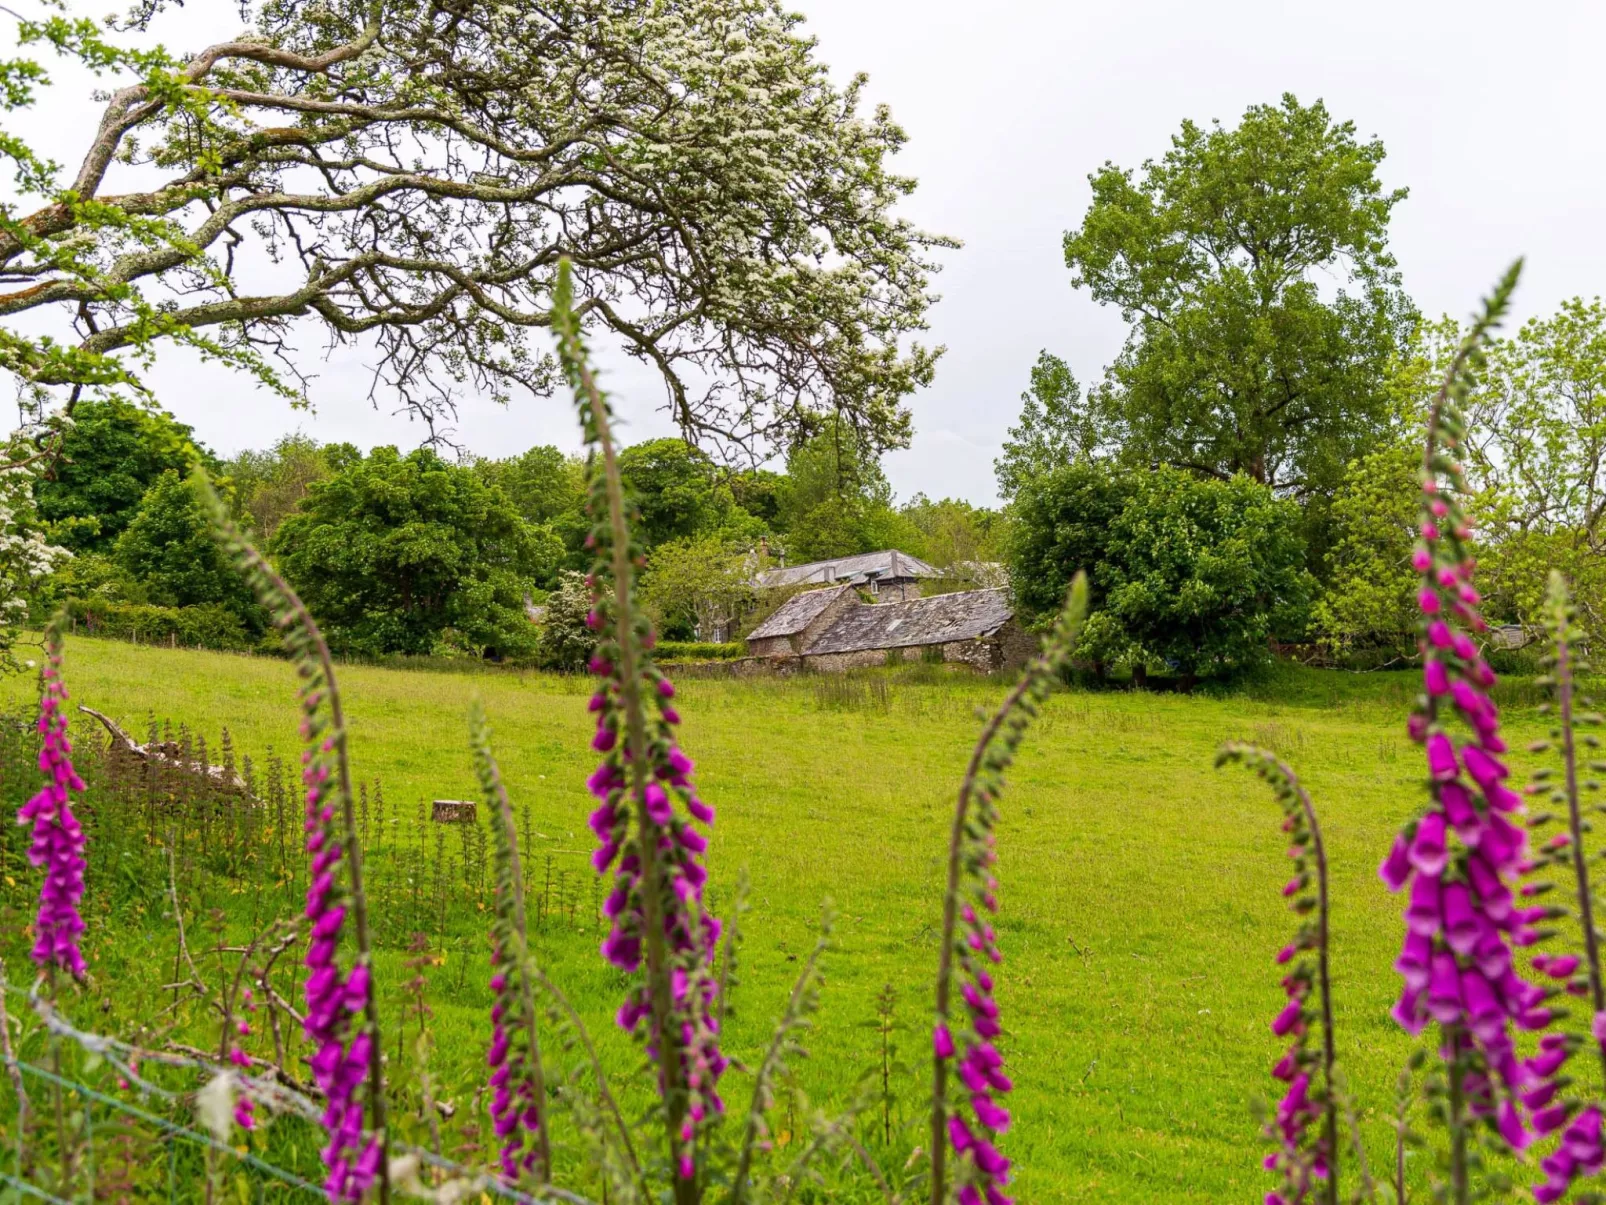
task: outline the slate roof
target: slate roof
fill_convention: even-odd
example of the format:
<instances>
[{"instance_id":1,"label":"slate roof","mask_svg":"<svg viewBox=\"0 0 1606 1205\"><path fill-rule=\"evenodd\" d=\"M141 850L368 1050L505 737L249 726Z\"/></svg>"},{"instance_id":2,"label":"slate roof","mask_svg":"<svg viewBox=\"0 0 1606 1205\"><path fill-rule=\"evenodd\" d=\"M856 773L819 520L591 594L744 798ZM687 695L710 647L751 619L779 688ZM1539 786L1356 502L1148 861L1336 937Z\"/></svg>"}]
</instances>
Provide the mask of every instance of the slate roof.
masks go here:
<instances>
[{"instance_id":1,"label":"slate roof","mask_svg":"<svg viewBox=\"0 0 1606 1205\"><path fill-rule=\"evenodd\" d=\"M882 580L941 576L939 571L925 562L895 549L771 569L756 575L756 584L762 588L773 588L812 584L830 585L839 582L858 583L874 579Z\"/></svg>"},{"instance_id":2,"label":"slate roof","mask_svg":"<svg viewBox=\"0 0 1606 1205\"><path fill-rule=\"evenodd\" d=\"M928 645L991 635L1014 615L1007 590L993 589L944 594L900 602L858 606L847 611L802 652L806 655L849 652Z\"/></svg>"},{"instance_id":3,"label":"slate roof","mask_svg":"<svg viewBox=\"0 0 1606 1205\"><path fill-rule=\"evenodd\" d=\"M836 587L806 591L790 598L760 625L747 635L749 640L796 635L801 632L821 614L830 603L852 588L849 584Z\"/></svg>"}]
</instances>

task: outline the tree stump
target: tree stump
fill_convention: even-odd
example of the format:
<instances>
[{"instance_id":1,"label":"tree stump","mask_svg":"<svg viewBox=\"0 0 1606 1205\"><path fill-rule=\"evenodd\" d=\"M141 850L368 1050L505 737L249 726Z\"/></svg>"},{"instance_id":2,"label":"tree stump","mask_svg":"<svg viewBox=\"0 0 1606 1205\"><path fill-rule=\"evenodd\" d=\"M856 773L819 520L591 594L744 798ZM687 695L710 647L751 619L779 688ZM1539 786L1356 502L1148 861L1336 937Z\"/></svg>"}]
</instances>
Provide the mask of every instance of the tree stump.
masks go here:
<instances>
[{"instance_id":1,"label":"tree stump","mask_svg":"<svg viewBox=\"0 0 1606 1205\"><path fill-rule=\"evenodd\" d=\"M432 802L431 818L435 823L450 824L474 824L477 818L476 802L444 799L437 799Z\"/></svg>"}]
</instances>

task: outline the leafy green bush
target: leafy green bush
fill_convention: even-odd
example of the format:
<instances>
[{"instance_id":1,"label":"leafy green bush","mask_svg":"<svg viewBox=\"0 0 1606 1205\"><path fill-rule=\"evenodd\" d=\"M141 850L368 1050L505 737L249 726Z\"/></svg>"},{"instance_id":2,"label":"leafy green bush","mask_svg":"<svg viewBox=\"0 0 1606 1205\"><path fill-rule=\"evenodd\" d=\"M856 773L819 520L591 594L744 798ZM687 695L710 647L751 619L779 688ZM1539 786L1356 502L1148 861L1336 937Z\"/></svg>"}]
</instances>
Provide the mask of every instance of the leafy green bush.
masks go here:
<instances>
[{"instance_id":1,"label":"leafy green bush","mask_svg":"<svg viewBox=\"0 0 1606 1205\"><path fill-rule=\"evenodd\" d=\"M725 643L665 640L657 642L655 649L656 657L663 662L708 660L730 660L747 656L746 644L738 641Z\"/></svg>"},{"instance_id":2,"label":"leafy green bush","mask_svg":"<svg viewBox=\"0 0 1606 1205\"><path fill-rule=\"evenodd\" d=\"M166 644L224 650L244 650L252 647L253 641L239 616L226 606L214 603L180 607L74 599L66 604L67 612L77 626L87 634L154 644ZM277 644L276 633L269 636Z\"/></svg>"}]
</instances>

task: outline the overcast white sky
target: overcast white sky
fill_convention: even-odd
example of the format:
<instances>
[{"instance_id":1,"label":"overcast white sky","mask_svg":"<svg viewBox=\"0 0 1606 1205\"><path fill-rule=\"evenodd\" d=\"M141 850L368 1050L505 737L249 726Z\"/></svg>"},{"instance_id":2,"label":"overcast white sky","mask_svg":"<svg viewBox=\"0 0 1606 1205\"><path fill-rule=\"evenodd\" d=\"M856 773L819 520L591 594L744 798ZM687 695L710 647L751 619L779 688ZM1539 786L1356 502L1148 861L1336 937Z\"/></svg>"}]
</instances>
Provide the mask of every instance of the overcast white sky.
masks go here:
<instances>
[{"instance_id":1,"label":"overcast white sky","mask_svg":"<svg viewBox=\"0 0 1606 1205\"><path fill-rule=\"evenodd\" d=\"M1072 291L1059 249L1062 232L1078 224L1088 201L1087 174L1106 159L1128 167L1163 153L1181 119L1235 121L1245 108L1292 91L1304 101L1316 98L1386 144L1385 183L1411 189L1395 216L1392 240L1409 289L1425 312L1463 314L1513 256L1529 257L1517 317L1546 312L1566 297L1606 292L1606 160L1601 149L1606 83L1598 56L1606 40L1606 4L1537 0L1521 6L1478 0L1350 0L1345 4L1260 0L1129 0L1076 4L1053 0L793 0L820 39L820 54L840 77L866 70L872 99L889 103L912 139L897 168L922 182L905 212L923 226L964 240L964 249L947 254L929 340L948 346L934 386L913 398L916 432L912 447L891 455L886 466L897 492L995 501L992 466L1039 348L1061 353L1084 382L1097 378L1123 341L1119 316ZM156 377L164 403L221 453L264 444L296 426L322 439L414 444L421 431L369 407L360 355L319 366L314 414L298 413L234 376L169 362ZM507 455L536 443L578 446L567 401L517 402L507 409L473 398L463 405L458 438L482 455ZM176 50L237 29L233 0L194 0L158 30ZM636 438L668 432L651 377L622 363L611 381ZM94 119L92 107L53 99L44 113L51 154L74 162Z\"/></svg>"}]
</instances>

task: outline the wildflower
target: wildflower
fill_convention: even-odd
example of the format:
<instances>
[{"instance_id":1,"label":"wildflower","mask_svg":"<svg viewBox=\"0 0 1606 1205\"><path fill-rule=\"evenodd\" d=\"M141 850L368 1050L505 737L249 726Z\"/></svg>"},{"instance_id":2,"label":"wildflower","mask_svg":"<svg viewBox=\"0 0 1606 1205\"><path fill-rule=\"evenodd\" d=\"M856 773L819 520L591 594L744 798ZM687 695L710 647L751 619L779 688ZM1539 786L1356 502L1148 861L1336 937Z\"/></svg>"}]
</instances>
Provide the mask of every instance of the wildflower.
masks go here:
<instances>
[{"instance_id":1,"label":"wildflower","mask_svg":"<svg viewBox=\"0 0 1606 1205\"><path fill-rule=\"evenodd\" d=\"M634 579L640 556L630 539L610 429L611 413L586 364L566 264L561 267L554 302L559 357L575 391L582 424L601 468L591 476L589 508L596 524L587 542L597 558L588 580L598 641L588 669L602 681L593 698L596 725L591 747L603 758L587 785L604 806L591 817L598 842L592 861L599 875L613 875L606 911L611 926L600 951L612 965L632 975L645 967L648 982L633 983L617 1015L622 1028L640 1034L657 1068L677 1174L684 1180L694 1179L697 1129L725 1111L717 1086L727 1063L719 1049L716 1011L717 981L711 966L722 928L704 905L706 838L690 825L712 821L712 812L695 796L692 761L678 747L673 731L681 718L671 703L676 691L652 663L653 637L636 604Z\"/></svg>"},{"instance_id":2,"label":"wildflower","mask_svg":"<svg viewBox=\"0 0 1606 1205\"><path fill-rule=\"evenodd\" d=\"M476 703L471 715L471 743L482 795L490 815L495 861L493 920L491 930L491 1043L487 1053L493 1129L500 1142L499 1162L505 1178L515 1184L527 1176L543 1182L549 1174L550 1154L545 1115L546 1095L536 1025L521 868L511 805L490 747L489 731L483 712Z\"/></svg>"},{"instance_id":3,"label":"wildflower","mask_svg":"<svg viewBox=\"0 0 1606 1205\"><path fill-rule=\"evenodd\" d=\"M1513 971L1512 946L1532 941L1534 913L1513 907L1511 885L1527 857L1526 833L1506 817L1521 811L1521 802L1502 783L1507 774L1497 708L1487 693L1496 680L1471 636L1486 630L1472 583L1471 527L1458 498L1466 491L1461 468L1452 457L1464 426L1457 407L1480 355L1478 346L1502 314L1516 276L1507 277L1456 358L1432 407L1424 456L1421 535L1411 561L1418 574L1424 690L1408 727L1411 738L1425 748L1430 799L1428 809L1403 829L1379 871L1392 891L1410 887L1404 946L1396 965L1404 982L1394 1019L1413 1034L1432 1020L1443 1029L1442 1054L1463 1087L1464 1106L1449 1124L1463 1128L1469 1116L1493 1118L1506 1143L1519 1150L1528 1141L1522 1094L1532 1074L1514 1054L1512 1030L1545 1023L1542 994ZM1464 1165L1451 1172L1464 1178Z\"/></svg>"},{"instance_id":4,"label":"wildflower","mask_svg":"<svg viewBox=\"0 0 1606 1205\"><path fill-rule=\"evenodd\" d=\"M1289 857L1294 861L1294 876L1284 893L1300 923L1293 940L1277 953L1276 964L1288 968L1282 980L1286 1001L1269 1026L1275 1036L1291 1040L1272 1070L1272 1076L1288 1085L1264 1132L1275 1148L1263 1161L1263 1167L1280 1175L1282 1185L1265 1199L1289 1205L1309 1199L1313 1182L1336 1176L1336 1111L1332 1093L1334 1050L1329 999L1327 867L1322 839L1313 805L1291 769L1268 751L1232 742L1218 754L1218 764L1235 760L1248 766L1273 787L1284 814L1283 829L1290 837ZM1402 880L1413 864L1436 864L1443 833L1420 825L1411 841L1402 834L1384 867L1385 881ZM1409 941L1401 962L1407 962L1419 990L1429 983L1430 940L1418 934ZM1318 1022L1321 1038L1320 1053L1311 1048L1312 1024ZM1308 1133L1311 1122L1324 1118L1323 1131L1313 1139Z\"/></svg>"},{"instance_id":5,"label":"wildflower","mask_svg":"<svg viewBox=\"0 0 1606 1205\"><path fill-rule=\"evenodd\" d=\"M956 1160L957 1200L963 1205L1008 1205L1009 1160L998 1150L995 1139L1009 1129L1011 1117L1001 1101L1014 1088L995 1043L1003 1032L992 969L1003 960L991 918L999 910L995 827L1004 776L1030 720L1047 696L1054 680L1068 663L1086 613L1086 579L1078 573L1065 608L1038 656L984 728L959 793L950 854L937 985L937 1014L933 1032L934 1082L932 1125L933 1200L943 1195L949 1150ZM965 1090L964 1103L947 1101L947 1078L951 1069ZM953 985L957 978L967 1024L960 1025L950 1010Z\"/></svg>"},{"instance_id":6,"label":"wildflower","mask_svg":"<svg viewBox=\"0 0 1606 1205\"><path fill-rule=\"evenodd\" d=\"M349 793L345 735L330 655L322 634L301 600L233 525L203 477L197 484L212 514L216 536L272 617L297 668L300 686L305 848L311 862L304 914L308 931L303 1031L315 1049L308 1063L327 1104L321 1120L328 1140L321 1153L326 1171L325 1189L332 1201L360 1201L383 1171L385 1147L384 1107L366 929L366 904L362 886L362 860ZM351 927L355 927L356 961L348 975L341 971L338 955Z\"/></svg>"},{"instance_id":7,"label":"wildflower","mask_svg":"<svg viewBox=\"0 0 1606 1205\"><path fill-rule=\"evenodd\" d=\"M38 766L47 779L45 785L18 811L18 824L33 825L27 860L44 871L31 957L42 969L62 969L77 979L83 976L86 967L77 941L86 927L77 909L84 890L85 840L83 829L72 811L70 792L84 790L84 784L73 767L64 705L68 696L63 681L60 629L52 625L46 637L46 661L41 671L42 693L37 728L43 739Z\"/></svg>"}]
</instances>

